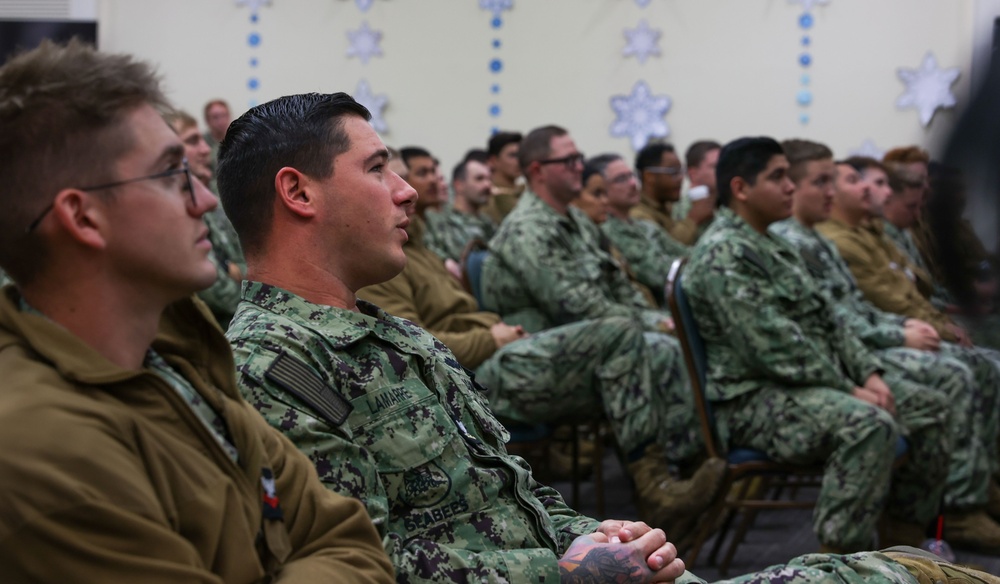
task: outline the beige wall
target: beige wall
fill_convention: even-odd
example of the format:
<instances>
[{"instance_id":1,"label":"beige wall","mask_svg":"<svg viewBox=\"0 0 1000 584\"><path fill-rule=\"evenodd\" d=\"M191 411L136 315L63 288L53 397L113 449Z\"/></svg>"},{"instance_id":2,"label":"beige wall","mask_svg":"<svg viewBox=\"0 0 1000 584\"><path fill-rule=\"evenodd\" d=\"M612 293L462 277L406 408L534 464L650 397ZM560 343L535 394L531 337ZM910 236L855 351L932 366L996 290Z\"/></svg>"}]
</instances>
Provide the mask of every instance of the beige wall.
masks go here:
<instances>
[{"instance_id":1,"label":"beige wall","mask_svg":"<svg viewBox=\"0 0 1000 584\"><path fill-rule=\"evenodd\" d=\"M377 0L366 14L351 0L277 0L261 10L259 24L250 24L248 8L236 8L234 0L98 0L101 42L104 49L133 52L159 64L175 102L197 115L207 98L222 96L240 113L252 98L262 101L292 92L354 90L359 79L366 78L375 92L388 95L386 142L397 146L419 144L433 150L448 167L470 146L483 146L491 126L524 130L547 122L568 126L584 152L616 151L632 156L628 139L610 137L607 130L614 119L608 97L628 92L637 80L646 79L655 93L670 95L674 103L667 117L675 144L682 148L695 139L709 137L724 141L746 134L803 137L828 142L840 156L870 137L882 148L913 142L931 146L950 126L956 114L940 111L928 130L921 127L915 110L897 111L893 104L904 88L895 73L898 66L916 68L930 49L943 67L960 67L963 74L953 88L961 103L968 90L975 36L983 36L983 17L996 13L994 0L834 0L813 10L811 81L813 105L804 111L795 101L802 70L797 63L803 31L797 26L801 8L784 0L651 0L645 9L630 0L516 0L499 32L489 27L490 15L478 8L478 0ZM622 58L623 28L635 26L642 17L661 30L661 55L641 64L634 58ZM347 32L365 21L383 33L383 55L363 66L357 58L346 59ZM488 116L493 81L503 86L497 101L504 110L498 121ZM490 74L487 63L495 54L505 61L502 75ZM245 39L253 29L262 35L261 47L251 51ZM255 94L245 84L253 72L263 84ZM252 54L261 60L257 71L247 65ZM799 112L808 111L812 122L800 125ZM492 38L502 39L502 49L493 49Z\"/></svg>"}]
</instances>

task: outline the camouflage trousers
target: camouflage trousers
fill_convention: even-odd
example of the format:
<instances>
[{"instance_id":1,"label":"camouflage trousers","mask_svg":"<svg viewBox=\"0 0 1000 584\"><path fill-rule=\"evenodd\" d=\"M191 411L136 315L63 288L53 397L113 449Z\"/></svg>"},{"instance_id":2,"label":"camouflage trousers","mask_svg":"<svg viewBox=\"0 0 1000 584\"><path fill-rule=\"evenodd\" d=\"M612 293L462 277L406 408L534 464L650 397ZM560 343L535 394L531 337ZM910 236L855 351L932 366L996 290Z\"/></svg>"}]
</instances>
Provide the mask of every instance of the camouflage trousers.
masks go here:
<instances>
[{"instance_id":1,"label":"camouflage trousers","mask_svg":"<svg viewBox=\"0 0 1000 584\"><path fill-rule=\"evenodd\" d=\"M947 399L941 394L910 383L897 383L893 389L896 405L896 417L843 391L826 388L767 388L715 405L720 432L730 445L762 450L773 460L799 464L824 463L824 475L813 519L814 531L822 544L843 549L865 549L871 545L878 517L882 511L905 522L928 524L937 513L947 473L948 439L945 423L948 412ZM909 445L909 455L905 464L893 472L898 436L906 437Z\"/></svg>"},{"instance_id":2,"label":"camouflage trousers","mask_svg":"<svg viewBox=\"0 0 1000 584\"><path fill-rule=\"evenodd\" d=\"M949 343L941 343L941 354L958 359L970 367L975 376L977 385L984 395L984 401L986 405L978 414L986 418L981 423L987 428L994 428L997 445L992 452L991 461L994 474L1000 481L1000 351L980 346L968 348Z\"/></svg>"},{"instance_id":3,"label":"camouflage trousers","mask_svg":"<svg viewBox=\"0 0 1000 584\"><path fill-rule=\"evenodd\" d=\"M637 321L623 316L583 321L542 331L504 346L476 370L476 379L488 388L491 407L498 417L523 423L545 423L607 419L622 451L629 454L654 441L662 444L670 454L671 460L682 460L704 450L678 342L665 334L643 333Z\"/></svg>"},{"instance_id":4,"label":"camouflage trousers","mask_svg":"<svg viewBox=\"0 0 1000 584\"><path fill-rule=\"evenodd\" d=\"M950 407L947 425L951 446L949 470L944 496L944 507L949 510L959 510L985 506L987 502L989 479L995 467L998 422L995 413L997 405L996 382L985 378L986 390L977 382L977 377L969 366L956 358L934 353L904 348L894 348L877 352L887 367L885 379L890 388L907 381L933 389L947 397ZM987 363L986 370L996 370Z\"/></svg>"},{"instance_id":5,"label":"camouflage trousers","mask_svg":"<svg viewBox=\"0 0 1000 584\"><path fill-rule=\"evenodd\" d=\"M762 571L719 582L715 584L769 584L778 582L788 584L924 584L939 583L1000 584L1000 578L968 568L949 564L940 558L912 548L899 547L881 552L865 552L846 555L808 554L795 558L786 564L773 566ZM706 584L703 580L687 572L676 580L677 584Z\"/></svg>"}]
</instances>

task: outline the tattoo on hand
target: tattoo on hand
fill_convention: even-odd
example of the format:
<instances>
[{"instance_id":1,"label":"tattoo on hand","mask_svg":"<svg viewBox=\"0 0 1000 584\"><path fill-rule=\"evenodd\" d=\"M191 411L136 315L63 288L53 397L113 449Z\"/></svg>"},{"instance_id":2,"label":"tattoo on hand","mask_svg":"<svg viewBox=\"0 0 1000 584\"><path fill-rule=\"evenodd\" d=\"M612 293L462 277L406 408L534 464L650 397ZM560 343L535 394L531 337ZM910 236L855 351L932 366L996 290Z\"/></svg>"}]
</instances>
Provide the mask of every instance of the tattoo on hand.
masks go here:
<instances>
[{"instance_id":1,"label":"tattoo on hand","mask_svg":"<svg viewBox=\"0 0 1000 584\"><path fill-rule=\"evenodd\" d=\"M612 546L596 544L572 550L559 561L561 583L584 584L593 584L611 582L622 584L635 581L645 581L651 571L644 564L638 563L629 549L623 546Z\"/></svg>"}]
</instances>

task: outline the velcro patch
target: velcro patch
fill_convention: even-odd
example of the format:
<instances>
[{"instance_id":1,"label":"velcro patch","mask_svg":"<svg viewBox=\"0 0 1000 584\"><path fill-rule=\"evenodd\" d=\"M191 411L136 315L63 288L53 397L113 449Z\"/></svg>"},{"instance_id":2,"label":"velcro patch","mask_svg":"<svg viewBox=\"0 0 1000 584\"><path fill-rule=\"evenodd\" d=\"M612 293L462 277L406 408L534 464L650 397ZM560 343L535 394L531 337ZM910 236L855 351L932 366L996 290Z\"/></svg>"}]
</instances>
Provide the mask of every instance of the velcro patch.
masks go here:
<instances>
[{"instance_id":1,"label":"velcro patch","mask_svg":"<svg viewBox=\"0 0 1000 584\"><path fill-rule=\"evenodd\" d=\"M265 377L291 393L311 407L325 420L336 426L342 425L346 420L353 409L352 405L328 385L305 364L299 360L282 352L273 362L265 373Z\"/></svg>"}]
</instances>

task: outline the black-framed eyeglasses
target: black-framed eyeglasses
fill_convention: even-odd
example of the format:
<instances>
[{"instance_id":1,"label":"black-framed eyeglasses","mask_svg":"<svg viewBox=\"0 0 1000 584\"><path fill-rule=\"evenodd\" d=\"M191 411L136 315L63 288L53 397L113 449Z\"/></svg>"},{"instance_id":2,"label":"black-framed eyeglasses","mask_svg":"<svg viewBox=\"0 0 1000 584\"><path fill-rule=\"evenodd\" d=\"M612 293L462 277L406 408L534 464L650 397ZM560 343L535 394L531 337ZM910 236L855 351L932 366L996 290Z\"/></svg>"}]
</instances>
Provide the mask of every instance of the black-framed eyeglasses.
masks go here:
<instances>
[{"instance_id":1,"label":"black-framed eyeglasses","mask_svg":"<svg viewBox=\"0 0 1000 584\"><path fill-rule=\"evenodd\" d=\"M122 180L98 185L79 188L78 190L85 191L93 191L111 188L142 181L171 177L184 173L184 182L181 186L182 190L188 193L192 207L196 206L196 201L191 172L186 158L183 159L180 167L171 169L151 175ZM31 233L54 207L54 201L46 207L35 220L30 223L26 229L25 233Z\"/></svg>"},{"instance_id":2,"label":"black-framed eyeglasses","mask_svg":"<svg viewBox=\"0 0 1000 584\"><path fill-rule=\"evenodd\" d=\"M581 153L575 153L559 158L538 160L539 164L543 165L556 164L561 164L570 169L574 167L578 164L583 165L585 160L585 155Z\"/></svg>"},{"instance_id":3,"label":"black-framed eyeglasses","mask_svg":"<svg viewBox=\"0 0 1000 584\"><path fill-rule=\"evenodd\" d=\"M647 167L643 169L644 172L648 172L656 174L664 174L670 176L677 176L681 175L683 171L683 167L675 166L670 167L658 166L652 167Z\"/></svg>"}]
</instances>

